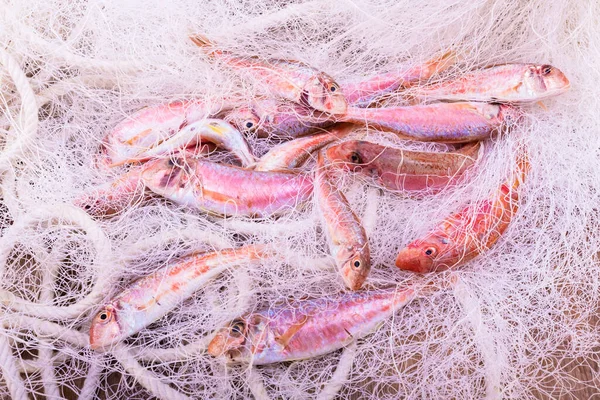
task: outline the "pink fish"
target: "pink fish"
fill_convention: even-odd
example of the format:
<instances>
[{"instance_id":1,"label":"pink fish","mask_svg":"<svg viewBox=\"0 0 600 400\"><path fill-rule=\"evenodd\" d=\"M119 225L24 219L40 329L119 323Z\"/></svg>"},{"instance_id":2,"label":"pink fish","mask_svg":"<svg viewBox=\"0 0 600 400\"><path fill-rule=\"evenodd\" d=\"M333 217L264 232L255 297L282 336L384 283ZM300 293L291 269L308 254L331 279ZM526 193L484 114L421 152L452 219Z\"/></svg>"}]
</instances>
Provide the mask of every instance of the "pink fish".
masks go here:
<instances>
[{"instance_id":1,"label":"pink fish","mask_svg":"<svg viewBox=\"0 0 600 400\"><path fill-rule=\"evenodd\" d=\"M229 249L210 253L206 253L190 256L161 268L155 272L134 282L109 302L103 306L93 319L90 329L90 347L94 349L103 348L122 340L140 331L171 311L180 303L189 297L211 279L229 268L258 261L269 255L263 245L252 245L235 249Z\"/></svg>"},{"instance_id":2,"label":"pink fish","mask_svg":"<svg viewBox=\"0 0 600 400\"><path fill-rule=\"evenodd\" d=\"M146 163L142 173L142 180L148 189L179 204L195 208L218 215L266 217L291 211L310 198L313 188L312 179L307 175L298 173L254 171L195 159L191 157L174 156L169 159L160 159Z\"/></svg>"},{"instance_id":3,"label":"pink fish","mask_svg":"<svg viewBox=\"0 0 600 400\"><path fill-rule=\"evenodd\" d=\"M145 161L151 158L167 154L171 154L190 147L194 147L203 141L212 143L219 147L228 150L238 158L245 167L253 164L256 160L249 147L243 135L231 125L223 120L215 119L203 119L196 122L189 124L184 127L176 134L151 148L142 151L133 157L122 162L127 163L141 161Z\"/></svg>"},{"instance_id":4,"label":"pink fish","mask_svg":"<svg viewBox=\"0 0 600 400\"><path fill-rule=\"evenodd\" d=\"M367 235L360 221L351 208L345 196L332 181L324 164L323 157L320 152L315 175L314 192L318 207L329 244L329 247L346 286L352 290L360 289L368 277L371 268L370 251Z\"/></svg>"},{"instance_id":5,"label":"pink fish","mask_svg":"<svg viewBox=\"0 0 600 400\"><path fill-rule=\"evenodd\" d=\"M359 108L349 107L346 114L338 120L364 124L397 133L401 136L415 140L450 143L462 143L484 139L494 132L517 121L520 117L518 110L509 105L504 105L473 102L469 103L437 103L433 104L403 107L375 108Z\"/></svg>"},{"instance_id":6,"label":"pink fish","mask_svg":"<svg viewBox=\"0 0 600 400\"><path fill-rule=\"evenodd\" d=\"M272 60L264 61L258 58L237 56L216 49L210 41L203 37L197 35L190 38L193 42L209 55L225 63L231 68L247 74L262 84L267 95L274 97L290 100L296 103L305 105L315 110L331 114L340 114L346 112L347 102L338 84L327 74L300 62L285 60Z\"/></svg>"},{"instance_id":7,"label":"pink fish","mask_svg":"<svg viewBox=\"0 0 600 400\"><path fill-rule=\"evenodd\" d=\"M104 145L107 158L106 164L120 164L157 145L174 135L184 126L207 117L217 112L223 108L223 104L217 102L210 104L196 100L189 100L185 101L179 101L147 107L129 116L115 127L104 139Z\"/></svg>"},{"instance_id":8,"label":"pink fish","mask_svg":"<svg viewBox=\"0 0 600 400\"><path fill-rule=\"evenodd\" d=\"M466 145L455 152L417 152L388 147L365 141L351 140L328 148L326 152L327 162L333 167L360 174L370 177L378 184L387 189L394 191L420 191L434 192L459 180L463 173L474 164L481 155L483 146L480 142Z\"/></svg>"},{"instance_id":9,"label":"pink fish","mask_svg":"<svg viewBox=\"0 0 600 400\"><path fill-rule=\"evenodd\" d=\"M142 166L132 166L130 170L113 181L92 188L74 200L74 205L83 209L89 214L98 217L110 217L120 213L139 202L148 196L147 192L141 178ZM188 151L196 155L205 155L214 151L216 147L211 143L201 144L197 147Z\"/></svg>"},{"instance_id":10,"label":"pink fish","mask_svg":"<svg viewBox=\"0 0 600 400\"><path fill-rule=\"evenodd\" d=\"M337 119L333 116L313 110L306 106L292 102L273 99L264 98L255 100L249 105L236 108L226 114L224 119L232 124L242 132L255 134L259 137L270 137L293 138L313 132L318 128L325 128L334 124Z\"/></svg>"},{"instance_id":11,"label":"pink fish","mask_svg":"<svg viewBox=\"0 0 600 400\"><path fill-rule=\"evenodd\" d=\"M550 65L526 64L506 64L470 72L456 79L442 82L437 84L415 88L409 93L418 98L429 100L478 101L517 103L535 102L564 93L570 86L569 79L558 69Z\"/></svg>"},{"instance_id":12,"label":"pink fish","mask_svg":"<svg viewBox=\"0 0 600 400\"><path fill-rule=\"evenodd\" d=\"M442 56L432 60L424 64L403 68L397 71L390 72L372 77L364 80L353 82L342 82L341 86L348 103L354 106L363 106L370 103L378 97L402 88L410 87L421 82L426 82L434 76L450 67L456 60L456 55L452 52L448 52Z\"/></svg>"},{"instance_id":13,"label":"pink fish","mask_svg":"<svg viewBox=\"0 0 600 400\"><path fill-rule=\"evenodd\" d=\"M350 343L371 333L396 312L416 297L415 291L411 289L400 289L393 288L345 293L317 299L300 300L281 306L270 306L261 310L242 315L217 332L208 347L208 354L217 357L224 356L228 363L250 363L254 365L260 365L286 361L300 360L320 356L344 347Z\"/></svg>"},{"instance_id":14,"label":"pink fish","mask_svg":"<svg viewBox=\"0 0 600 400\"><path fill-rule=\"evenodd\" d=\"M517 172L510 179L503 183L493 199L477 202L466 207L462 211L452 214L436 226L423 237L412 242L397 255L396 266L401 269L421 273L433 272L461 266L493 246L507 229L518 210L519 204L518 188L524 180L529 168L528 158L520 154L517 164Z\"/></svg>"}]
</instances>

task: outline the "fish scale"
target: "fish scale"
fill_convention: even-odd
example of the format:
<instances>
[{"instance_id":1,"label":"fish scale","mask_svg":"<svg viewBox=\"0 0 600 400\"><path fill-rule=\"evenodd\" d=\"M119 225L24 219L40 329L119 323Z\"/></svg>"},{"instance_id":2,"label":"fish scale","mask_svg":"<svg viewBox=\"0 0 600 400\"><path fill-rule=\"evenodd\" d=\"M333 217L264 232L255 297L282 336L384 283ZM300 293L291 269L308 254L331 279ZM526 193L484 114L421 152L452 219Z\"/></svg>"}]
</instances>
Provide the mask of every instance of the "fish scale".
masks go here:
<instances>
[{"instance_id":1,"label":"fish scale","mask_svg":"<svg viewBox=\"0 0 600 400\"><path fill-rule=\"evenodd\" d=\"M225 355L228 362L246 362L258 365L316 357L339 349L353 341L369 334L398 310L416 297L416 292L411 289L401 289L394 287L385 289L343 293L318 299L298 300L284 306L270 307L260 311L247 314L233 321L226 327L217 332L208 347L209 354L216 356ZM239 325L243 325L243 333L237 335Z\"/></svg>"}]
</instances>

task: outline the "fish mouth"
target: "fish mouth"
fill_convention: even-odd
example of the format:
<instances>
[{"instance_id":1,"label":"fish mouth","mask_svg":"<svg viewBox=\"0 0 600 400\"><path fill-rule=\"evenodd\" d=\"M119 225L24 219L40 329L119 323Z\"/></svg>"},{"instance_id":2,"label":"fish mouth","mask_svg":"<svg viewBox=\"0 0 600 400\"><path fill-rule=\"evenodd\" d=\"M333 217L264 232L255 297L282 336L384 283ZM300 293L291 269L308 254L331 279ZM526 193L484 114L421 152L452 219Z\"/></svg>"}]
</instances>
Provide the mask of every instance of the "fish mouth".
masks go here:
<instances>
[{"instance_id":1,"label":"fish mouth","mask_svg":"<svg viewBox=\"0 0 600 400\"><path fill-rule=\"evenodd\" d=\"M409 271L417 273L425 273L429 272L428 266L423 264L419 257L416 257L403 249L398 255L395 261L395 265L402 270Z\"/></svg>"}]
</instances>

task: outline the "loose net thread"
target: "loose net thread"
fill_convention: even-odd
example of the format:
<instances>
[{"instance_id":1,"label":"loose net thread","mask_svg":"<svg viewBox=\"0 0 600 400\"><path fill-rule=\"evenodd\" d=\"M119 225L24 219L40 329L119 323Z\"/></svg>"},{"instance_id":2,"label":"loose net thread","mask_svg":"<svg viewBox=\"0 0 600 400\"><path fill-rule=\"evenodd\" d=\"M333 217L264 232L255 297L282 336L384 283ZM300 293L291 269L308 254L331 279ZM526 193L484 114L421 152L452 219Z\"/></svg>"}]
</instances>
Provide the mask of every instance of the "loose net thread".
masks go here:
<instances>
[{"instance_id":1,"label":"loose net thread","mask_svg":"<svg viewBox=\"0 0 600 400\"><path fill-rule=\"evenodd\" d=\"M594 2L497 1L451 4L386 1L309 2L284 5L277 2L208 4L193 2L168 7L158 2L109 3L99 7L83 2L5 2L0 27L2 130L4 135L0 264L2 273L0 355L2 396L20 399L30 394L112 398L157 397L355 398L373 396L384 398L521 398L571 396L597 384L598 245L600 241L597 206L600 186L598 118L598 5ZM103 136L122 119L144 106L186 98L232 97L241 104L264 92L260 82L241 80L222 65L212 64L186 39L191 32L201 32L236 54L299 59L327 72L342 82L425 62L451 48L461 60L443 76L449 79L477 67L506 62L548 62L562 69L573 83L570 93L547 102L549 112L527 105L524 121L509 133L485 142L486 155L461 186L444 189L439 195L416 198L387 193L359 176L345 176L338 182L369 235L373 267L369 285L380 287L421 280L392 266L398 249L427 232L449 213L461 210L465 204L490 198L511 172L517 143L526 143L533 166L520 190L522 201L511 226L496 245L458 271L426 277L437 290L408 305L373 334L340 351L316 359L261 367L228 366L204 353L212 331L242 313L293 297L332 295L343 289L312 202L275 220L256 221L244 218L214 219L156 198L138 204L112 219L95 221L69 203L92 186L109 181L119 173L98 169L94 159ZM278 259L228 270L160 320L103 355L88 349L89 320L101 304L134 280L164 266L170 259L198 249L210 250L240 245L251 241L276 245ZM390 135L363 128L355 137L413 150L435 150L444 146L404 142ZM271 146L268 140L250 137L250 145L260 155ZM578 364L593 372L588 381L573 371ZM404 104L404 99L392 97L389 104Z\"/></svg>"}]
</instances>

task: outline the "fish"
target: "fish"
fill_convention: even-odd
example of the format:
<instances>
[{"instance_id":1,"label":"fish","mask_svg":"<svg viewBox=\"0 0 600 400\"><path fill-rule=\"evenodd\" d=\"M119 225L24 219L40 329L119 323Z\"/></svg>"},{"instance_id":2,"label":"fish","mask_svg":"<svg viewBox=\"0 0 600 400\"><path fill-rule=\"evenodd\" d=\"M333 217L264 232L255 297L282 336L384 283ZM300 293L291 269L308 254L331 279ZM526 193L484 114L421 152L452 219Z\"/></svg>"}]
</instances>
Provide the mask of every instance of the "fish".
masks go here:
<instances>
[{"instance_id":1,"label":"fish","mask_svg":"<svg viewBox=\"0 0 600 400\"><path fill-rule=\"evenodd\" d=\"M256 158L252 153L243 135L235 128L231 124L219 119L202 119L202 120L189 124L184 127L177 133L160 143L148 149L142 151L133 157L123 161L123 163L130 163L134 162L145 161L158 156L175 152L207 141L230 151L241 161L242 165L246 167L256 162Z\"/></svg>"},{"instance_id":2,"label":"fish","mask_svg":"<svg viewBox=\"0 0 600 400\"><path fill-rule=\"evenodd\" d=\"M242 168L210 162L179 154L167 159L160 159L147 162L142 170L142 180L149 190L178 204L198 209L215 215L244 216L259 218L278 215L294 210L310 198L313 190L312 178L304 173L254 171Z\"/></svg>"},{"instance_id":3,"label":"fish","mask_svg":"<svg viewBox=\"0 0 600 400\"><path fill-rule=\"evenodd\" d=\"M242 57L220 50L206 38L199 35L194 35L189 38L209 56L223 62L233 69L247 74L260 83L263 89L269 96L283 98L329 114L341 114L345 112L347 105L347 101L340 87L331 76L308 65L297 61L276 59L266 60L256 57Z\"/></svg>"},{"instance_id":4,"label":"fish","mask_svg":"<svg viewBox=\"0 0 600 400\"><path fill-rule=\"evenodd\" d=\"M89 214L94 216L103 217L113 216L125 210L143 199L144 197L145 188L141 179L141 167L135 167L111 182L95 187L91 190L86 192L74 200L74 205L85 210Z\"/></svg>"},{"instance_id":5,"label":"fish","mask_svg":"<svg viewBox=\"0 0 600 400\"><path fill-rule=\"evenodd\" d=\"M345 196L332 182L328 172L328 168L324 165L324 157L321 151L317 163L317 171L315 172L314 193L318 208L329 245L330 250L346 286L352 290L359 290L367 279L371 269L370 250L367 235L360 221L351 208Z\"/></svg>"},{"instance_id":6,"label":"fish","mask_svg":"<svg viewBox=\"0 0 600 400\"><path fill-rule=\"evenodd\" d=\"M249 245L244 247L192 255L177 261L173 264L169 263L151 274L136 280L111 300L102 306L93 318L90 328L90 347L95 350L108 347L142 330L171 311L184 300L190 297L210 280L230 268L259 261L269 256L270 250L262 245Z\"/></svg>"},{"instance_id":7,"label":"fish","mask_svg":"<svg viewBox=\"0 0 600 400\"><path fill-rule=\"evenodd\" d=\"M351 133L355 126L351 124L341 124L335 127L330 128L327 132L310 136L295 139L273 147L257 161L254 171L269 171L291 169L297 168L303 165L313 152L317 151L323 147Z\"/></svg>"},{"instance_id":8,"label":"fish","mask_svg":"<svg viewBox=\"0 0 600 400\"><path fill-rule=\"evenodd\" d=\"M324 113L315 111L308 107L294 102L279 99L261 98L253 101L249 104L235 108L225 114L224 119L246 134L252 134L262 138L294 138L309 134L319 128L326 128L336 123L336 118Z\"/></svg>"},{"instance_id":9,"label":"fish","mask_svg":"<svg viewBox=\"0 0 600 400\"><path fill-rule=\"evenodd\" d=\"M375 108L363 108L349 107L346 114L338 118L342 121L351 122L394 132L402 137L420 141L451 143L463 143L485 139L495 132L500 130L504 127L513 125L522 117L519 110L510 105L469 102L458 102L456 103L437 103L433 104L399 107Z\"/></svg>"},{"instance_id":10,"label":"fish","mask_svg":"<svg viewBox=\"0 0 600 400\"><path fill-rule=\"evenodd\" d=\"M296 300L282 306L269 306L258 311L245 314L235 319L216 332L208 347L208 353L215 357L222 357L228 363L246 363L254 365L262 365L286 361L301 360L320 356L337 350L373 332L400 309L417 297L417 291L410 288L391 287L385 289L350 292L314 299Z\"/></svg>"},{"instance_id":11,"label":"fish","mask_svg":"<svg viewBox=\"0 0 600 400\"><path fill-rule=\"evenodd\" d=\"M557 68L547 64L504 64L474 71L453 80L444 81L430 86L415 87L409 94L416 98L426 100L476 101L509 103L531 103L538 102L544 99L562 94L570 88L570 82L563 72Z\"/></svg>"},{"instance_id":12,"label":"fish","mask_svg":"<svg viewBox=\"0 0 600 400\"><path fill-rule=\"evenodd\" d=\"M492 247L507 229L519 209L519 186L524 182L529 169L529 163L526 153L519 153L517 160L517 167L512 176L503 183L493 198L476 202L465 207L459 212L451 214L422 237L410 243L398 253L395 264L399 269L421 273L427 273L458 268Z\"/></svg>"},{"instance_id":13,"label":"fish","mask_svg":"<svg viewBox=\"0 0 600 400\"><path fill-rule=\"evenodd\" d=\"M401 68L397 71L389 72L358 81L350 82L340 82L343 92L349 104L354 107L366 106L382 95L390 93L403 88L408 88L416 84L426 82L436 75L442 72L454 64L457 59L456 55L452 50L439 57L431 60L423 64Z\"/></svg>"},{"instance_id":14,"label":"fish","mask_svg":"<svg viewBox=\"0 0 600 400\"><path fill-rule=\"evenodd\" d=\"M73 203L76 206L83 209L90 215L97 217L111 217L122 212L148 197L148 194L141 178L142 166L135 165L112 181L92 188L88 190L76 198ZM211 143L199 144L195 149L188 149L188 151L198 156L209 154L214 151L216 147Z\"/></svg>"},{"instance_id":15,"label":"fish","mask_svg":"<svg viewBox=\"0 0 600 400\"><path fill-rule=\"evenodd\" d=\"M379 145L371 142L358 140L351 140L330 147L326 150L325 157L327 163L335 168L364 175L372 179L379 185L389 190L403 192L407 191L430 192L434 193L458 181L462 174L472 166L483 154L484 146L480 141L465 145L455 152L423 152L411 151Z\"/></svg>"},{"instance_id":16,"label":"fish","mask_svg":"<svg viewBox=\"0 0 600 400\"><path fill-rule=\"evenodd\" d=\"M119 165L143 152L154 147L175 134L185 125L204 119L222 109L225 105L219 102L209 103L198 100L177 101L146 107L129 116L114 127L106 136L103 141L104 153L106 158L105 165Z\"/></svg>"}]
</instances>

